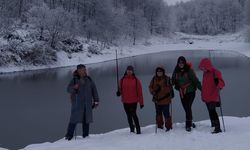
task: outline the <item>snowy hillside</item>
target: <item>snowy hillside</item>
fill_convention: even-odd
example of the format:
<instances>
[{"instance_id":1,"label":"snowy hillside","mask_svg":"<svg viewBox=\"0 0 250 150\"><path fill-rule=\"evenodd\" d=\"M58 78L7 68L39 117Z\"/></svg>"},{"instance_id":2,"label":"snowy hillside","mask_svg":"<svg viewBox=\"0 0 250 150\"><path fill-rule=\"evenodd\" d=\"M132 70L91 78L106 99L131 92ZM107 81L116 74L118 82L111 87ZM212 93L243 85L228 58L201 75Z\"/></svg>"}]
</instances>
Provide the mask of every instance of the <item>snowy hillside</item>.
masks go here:
<instances>
[{"instance_id":1,"label":"snowy hillside","mask_svg":"<svg viewBox=\"0 0 250 150\"><path fill-rule=\"evenodd\" d=\"M165 2L169 5L174 5L178 2L186 2L191 0L164 0L164 2Z\"/></svg>"},{"instance_id":2,"label":"snowy hillside","mask_svg":"<svg viewBox=\"0 0 250 150\"><path fill-rule=\"evenodd\" d=\"M249 143L250 135L250 117L243 118L229 117L224 117L226 126L226 132L218 134L211 134L210 122L208 120L199 122L196 122L197 127L189 133L184 130L184 123L178 123L174 124L173 130L166 132L162 130L155 134L155 126L153 125L142 128L142 134L138 135L130 133L128 128L114 131L108 133L95 135L91 135L87 139L83 139L78 136L76 140L68 141L62 139L53 143L48 143L36 144L30 145L24 148L24 150L67 150L71 149L72 150L122 150L157 150L161 149L178 150L248 150L250 145Z\"/></svg>"},{"instance_id":3,"label":"snowy hillside","mask_svg":"<svg viewBox=\"0 0 250 150\"><path fill-rule=\"evenodd\" d=\"M245 55L250 56L250 43L244 42L243 32L233 34L229 34L213 36L205 36L191 35L177 32L167 37L152 37L146 40L142 40L135 45L135 46L128 42L130 41L121 41L117 44L120 46L110 46L106 48L102 49L100 45L95 45L95 42L86 42L86 40L81 38L76 39L62 42L62 48L67 50L58 51L53 54L49 54L43 53L43 56L39 55L39 52L37 55L33 55L37 61L45 65L33 65L28 63L29 58L27 54L27 60L25 63L20 57L9 52L5 54L1 53L2 57L7 58L13 59L9 64L4 66L0 66L0 72L10 72L28 70L33 70L47 68L51 68L75 65L81 63L87 64L94 63L115 59L115 50L118 50L118 56L119 58L132 56L163 51L178 50L230 50L239 52ZM23 42L27 47L31 47L37 44L29 42L30 39L25 42ZM24 54L19 54L22 56L29 52L24 51ZM2 43L6 43L6 40L0 40ZM51 60L48 62L42 62L45 60ZM55 62L52 60L56 60Z\"/></svg>"}]
</instances>

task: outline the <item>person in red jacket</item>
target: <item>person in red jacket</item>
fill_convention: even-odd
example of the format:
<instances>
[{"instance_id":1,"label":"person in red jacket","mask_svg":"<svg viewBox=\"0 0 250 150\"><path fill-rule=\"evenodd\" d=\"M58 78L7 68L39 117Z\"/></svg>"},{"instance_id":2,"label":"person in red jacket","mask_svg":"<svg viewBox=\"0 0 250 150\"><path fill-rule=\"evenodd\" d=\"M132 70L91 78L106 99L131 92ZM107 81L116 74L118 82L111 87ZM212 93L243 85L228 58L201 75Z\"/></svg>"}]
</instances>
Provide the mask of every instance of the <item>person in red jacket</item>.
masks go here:
<instances>
[{"instance_id":1,"label":"person in red jacket","mask_svg":"<svg viewBox=\"0 0 250 150\"><path fill-rule=\"evenodd\" d=\"M216 128L214 130L212 133L217 133L222 132L220 126L220 124L217 112L216 111L216 107L220 106L220 91L225 85L222 75L220 71L214 68L211 62L208 58L203 58L200 63L199 66L199 68L203 71L202 90L201 95L202 99L206 104L211 122L211 126Z\"/></svg>"},{"instance_id":2,"label":"person in red jacket","mask_svg":"<svg viewBox=\"0 0 250 150\"><path fill-rule=\"evenodd\" d=\"M141 82L140 81L135 75L133 66L128 66L124 75L120 80L119 87L119 91L117 91L117 96L120 96L121 94L121 97L125 111L127 116L128 122L130 128L130 132L135 132L135 128L136 128L136 132L137 134L141 134L141 131L138 117L136 113L137 107L137 102L138 104L139 102L141 110L144 106L144 102L143 98Z\"/></svg>"}]
</instances>

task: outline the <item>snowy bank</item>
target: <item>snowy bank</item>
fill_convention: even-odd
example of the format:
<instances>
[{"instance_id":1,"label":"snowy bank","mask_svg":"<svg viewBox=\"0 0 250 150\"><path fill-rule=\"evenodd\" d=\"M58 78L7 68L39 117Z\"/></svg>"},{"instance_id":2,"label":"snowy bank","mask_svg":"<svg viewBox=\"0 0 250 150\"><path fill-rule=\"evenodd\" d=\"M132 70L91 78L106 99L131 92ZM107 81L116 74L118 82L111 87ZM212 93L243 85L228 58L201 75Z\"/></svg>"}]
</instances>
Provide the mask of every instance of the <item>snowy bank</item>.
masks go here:
<instances>
[{"instance_id":1,"label":"snowy bank","mask_svg":"<svg viewBox=\"0 0 250 150\"><path fill-rule=\"evenodd\" d=\"M245 150L249 149L250 129L250 117L243 118L231 117L224 117L225 122L226 126L226 132L221 133L217 134L211 134L212 129L210 126L210 120L196 122L196 128L189 133L184 130L184 123L177 123L173 125L173 130L166 132L162 130L155 134L155 126L153 125L142 128L142 134L138 135L130 133L128 128L118 130L103 134L93 135L85 139L79 137L75 140L67 141L62 139L53 143L48 143L36 144L30 145L24 148L24 150L67 150L71 149L72 150L119 150L158 150L162 149L177 150L239 150Z\"/></svg>"},{"instance_id":2,"label":"snowy bank","mask_svg":"<svg viewBox=\"0 0 250 150\"><path fill-rule=\"evenodd\" d=\"M62 51L57 52L57 61L54 65L38 66L19 66L11 65L13 66L0 67L0 73L12 72L19 71L33 70L51 68L71 66L76 65L80 63L86 64L97 63L101 62L115 59L115 50L118 50L118 57L121 58L139 55L160 52L168 51L187 50L226 50L238 52L249 57L250 57L250 43L245 43L241 33L212 36L207 36L189 35L181 33L176 33L168 37L152 37L145 41L141 41L133 46L123 41L120 42L118 47L113 46L107 49L103 49L100 54L96 55L94 54L90 54L84 51L76 53L69 53Z\"/></svg>"}]
</instances>

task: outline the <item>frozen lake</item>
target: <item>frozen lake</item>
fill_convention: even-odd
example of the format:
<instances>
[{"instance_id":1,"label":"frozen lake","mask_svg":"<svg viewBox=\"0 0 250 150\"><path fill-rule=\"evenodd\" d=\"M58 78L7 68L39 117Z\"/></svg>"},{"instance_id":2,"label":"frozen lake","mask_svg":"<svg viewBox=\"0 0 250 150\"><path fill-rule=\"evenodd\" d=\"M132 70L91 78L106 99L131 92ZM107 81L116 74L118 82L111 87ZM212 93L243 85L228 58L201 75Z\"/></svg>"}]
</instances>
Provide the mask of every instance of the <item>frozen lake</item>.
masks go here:
<instances>
[{"instance_id":1,"label":"frozen lake","mask_svg":"<svg viewBox=\"0 0 250 150\"><path fill-rule=\"evenodd\" d=\"M0 75L0 147L15 149L21 148L32 143L40 143L50 141L52 142L64 137L70 113L70 105L69 96L66 92L66 87L69 81L72 77L72 72L76 67L68 67L64 68L14 73L4 74ZM191 61L199 79L202 80L202 74L197 67L199 62L202 57L210 57L214 65L222 71L226 86L221 93L224 115L229 116L237 116L239 117L250 116L249 102L250 93L249 88L250 82L249 78L250 74L250 62L249 58L237 53L226 51L170 51L119 59L119 75L122 76L127 65L133 65L137 76L142 82L145 106L142 110L138 110L139 118L142 127L150 124L154 124L154 106L151 100L152 98L148 91L148 85L153 76L155 67L161 64L165 66L167 73L171 74L176 64L177 58L182 55ZM121 128L128 127L125 113L123 109L120 99L116 97L116 78L115 61L102 62L104 63L87 65L89 74L96 83L98 89L101 102L99 108L94 111L94 122L91 126L90 133L102 133ZM209 119L205 105L200 99L200 93L198 90L193 106L193 111L194 121ZM181 105L178 93L175 90L175 97L173 101L173 123L185 121L183 109ZM81 135L81 128L78 126L78 134Z\"/></svg>"}]
</instances>

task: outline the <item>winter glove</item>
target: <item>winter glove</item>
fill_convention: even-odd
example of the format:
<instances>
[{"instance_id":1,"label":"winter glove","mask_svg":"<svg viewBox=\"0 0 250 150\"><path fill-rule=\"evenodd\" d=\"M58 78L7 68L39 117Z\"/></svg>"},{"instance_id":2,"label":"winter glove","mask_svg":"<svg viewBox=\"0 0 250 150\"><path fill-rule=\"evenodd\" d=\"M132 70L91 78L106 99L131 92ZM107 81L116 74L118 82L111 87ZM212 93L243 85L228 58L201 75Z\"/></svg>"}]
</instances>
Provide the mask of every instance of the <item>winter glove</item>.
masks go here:
<instances>
[{"instance_id":1,"label":"winter glove","mask_svg":"<svg viewBox=\"0 0 250 150\"><path fill-rule=\"evenodd\" d=\"M79 88L79 84L75 84L73 88L76 90L80 89Z\"/></svg>"},{"instance_id":2,"label":"winter glove","mask_svg":"<svg viewBox=\"0 0 250 150\"><path fill-rule=\"evenodd\" d=\"M143 105L144 104L140 105L140 109L141 109L145 106Z\"/></svg>"},{"instance_id":3,"label":"winter glove","mask_svg":"<svg viewBox=\"0 0 250 150\"><path fill-rule=\"evenodd\" d=\"M216 102L216 107L221 107L221 102L219 101L220 102Z\"/></svg>"},{"instance_id":4,"label":"winter glove","mask_svg":"<svg viewBox=\"0 0 250 150\"><path fill-rule=\"evenodd\" d=\"M94 109L98 107L99 103L98 102L94 102L92 105L92 109Z\"/></svg>"},{"instance_id":5,"label":"winter glove","mask_svg":"<svg viewBox=\"0 0 250 150\"><path fill-rule=\"evenodd\" d=\"M156 86L156 90L155 88L154 92L156 95L159 91L160 93L161 87L161 86L157 84Z\"/></svg>"},{"instance_id":6,"label":"winter glove","mask_svg":"<svg viewBox=\"0 0 250 150\"><path fill-rule=\"evenodd\" d=\"M218 78L214 78L215 85L218 86L219 82L219 79Z\"/></svg>"},{"instance_id":7,"label":"winter glove","mask_svg":"<svg viewBox=\"0 0 250 150\"><path fill-rule=\"evenodd\" d=\"M119 97L121 94L119 90L116 92L116 95Z\"/></svg>"}]
</instances>

